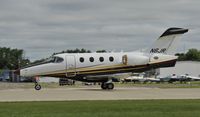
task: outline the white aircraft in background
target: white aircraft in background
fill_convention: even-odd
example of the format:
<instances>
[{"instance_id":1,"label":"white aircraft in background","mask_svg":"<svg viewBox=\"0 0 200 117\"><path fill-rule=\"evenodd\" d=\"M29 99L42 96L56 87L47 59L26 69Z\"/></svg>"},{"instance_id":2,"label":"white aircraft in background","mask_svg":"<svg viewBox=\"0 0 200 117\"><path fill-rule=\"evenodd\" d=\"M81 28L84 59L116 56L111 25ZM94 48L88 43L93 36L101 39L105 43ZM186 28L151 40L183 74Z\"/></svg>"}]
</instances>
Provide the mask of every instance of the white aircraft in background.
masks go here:
<instances>
[{"instance_id":1,"label":"white aircraft in background","mask_svg":"<svg viewBox=\"0 0 200 117\"><path fill-rule=\"evenodd\" d=\"M145 77L144 79L144 74L143 73L139 74L141 73L133 73L132 75L126 78L122 79L122 82L134 82L134 83L139 82L143 82L147 79Z\"/></svg>"},{"instance_id":2,"label":"white aircraft in background","mask_svg":"<svg viewBox=\"0 0 200 117\"><path fill-rule=\"evenodd\" d=\"M190 76L189 74L181 75L171 74L173 75L171 75L164 77L160 77L156 78L159 79L161 83L162 82L166 82L171 83L175 82L180 81L180 83L184 83L192 81L200 81L200 77Z\"/></svg>"},{"instance_id":3,"label":"white aircraft in background","mask_svg":"<svg viewBox=\"0 0 200 117\"><path fill-rule=\"evenodd\" d=\"M86 82L101 82L101 89L113 89L114 85L112 79L108 75L120 73L135 72L143 72L148 70L153 69L164 67L174 67L177 60L177 56L171 55L169 53L173 52L179 39L178 37L184 33L188 32L188 29L178 28L169 28L161 35L151 47L142 52L135 52L103 53L81 53L71 54L67 53L59 54L53 56L46 62L39 65L28 66L24 68L15 71L15 73L21 76L26 77L37 77L48 76L52 77L65 78ZM40 90L41 86L36 82L35 87L36 90ZM147 42L148 44L148 39Z\"/></svg>"},{"instance_id":4,"label":"white aircraft in background","mask_svg":"<svg viewBox=\"0 0 200 117\"><path fill-rule=\"evenodd\" d=\"M186 74L185 75L181 75L180 78L185 79L185 81L200 81L200 77L190 76L192 75Z\"/></svg>"},{"instance_id":5,"label":"white aircraft in background","mask_svg":"<svg viewBox=\"0 0 200 117\"><path fill-rule=\"evenodd\" d=\"M165 82L172 83L178 81L182 81L182 78L176 75L177 74L173 74L168 76L162 77L156 77L161 80L159 81L161 82Z\"/></svg>"}]
</instances>

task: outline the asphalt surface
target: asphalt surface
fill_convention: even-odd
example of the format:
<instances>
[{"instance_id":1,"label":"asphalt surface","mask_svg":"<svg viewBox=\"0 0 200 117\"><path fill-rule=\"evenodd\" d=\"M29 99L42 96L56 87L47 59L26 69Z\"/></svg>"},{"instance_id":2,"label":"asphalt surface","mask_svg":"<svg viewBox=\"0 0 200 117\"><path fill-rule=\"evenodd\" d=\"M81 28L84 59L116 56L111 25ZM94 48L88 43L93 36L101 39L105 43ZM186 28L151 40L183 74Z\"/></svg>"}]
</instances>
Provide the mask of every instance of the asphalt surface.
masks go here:
<instances>
[{"instance_id":1,"label":"asphalt surface","mask_svg":"<svg viewBox=\"0 0 200 117\"><path fill-rule=\"evenodd\" d=\"M70 100L68 101L75 100L129 100L136 99L134 100L149 99L200 99L200 88L172 88L168 89L152 88L130 87L132 88L120 88L118 87L113 90L101 90L100 88L92 87L84 87L82 88L52 88L54 89L49 88L43 89L39 91L37 91L33 89L18 89L0 90L0 102L25 101L63 101Z\"/></svg>"}]
</instances>

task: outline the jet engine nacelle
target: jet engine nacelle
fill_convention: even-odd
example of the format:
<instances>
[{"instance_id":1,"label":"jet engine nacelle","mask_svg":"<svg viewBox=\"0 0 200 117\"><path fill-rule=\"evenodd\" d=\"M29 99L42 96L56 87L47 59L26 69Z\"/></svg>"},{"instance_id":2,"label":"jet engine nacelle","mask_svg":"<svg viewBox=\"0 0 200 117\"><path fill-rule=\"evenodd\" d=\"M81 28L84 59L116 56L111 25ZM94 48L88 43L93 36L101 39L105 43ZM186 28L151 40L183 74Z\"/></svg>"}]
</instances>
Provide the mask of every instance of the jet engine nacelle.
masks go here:
<instances>
[{"instance_id":1,"label":"jet engine nacelle","mask_svg":"<svg viewBox=\"0 0 200 117\"><path fill-rule=\"evenodd\" d=\"M135 66L136 65L142 65L150 63L149 62L149 57L142 55L124 55L122 59L123 63L123 64Z\"/></svg>"}]
</instances>

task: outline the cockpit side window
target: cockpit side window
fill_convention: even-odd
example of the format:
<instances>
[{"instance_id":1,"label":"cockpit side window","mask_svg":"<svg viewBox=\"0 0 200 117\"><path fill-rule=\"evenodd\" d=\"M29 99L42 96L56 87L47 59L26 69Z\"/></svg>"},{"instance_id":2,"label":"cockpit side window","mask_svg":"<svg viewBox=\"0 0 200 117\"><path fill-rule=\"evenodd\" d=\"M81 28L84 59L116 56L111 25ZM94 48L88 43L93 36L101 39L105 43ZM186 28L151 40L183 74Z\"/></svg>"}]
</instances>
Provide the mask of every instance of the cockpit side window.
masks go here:
<instances>
[{"instance_id":1,"label":"cockpit side window","mask_svg":"<svg viewBox=\"0 0 200 117\"><path fill-rule=\"evenodd\" d=\"M64 59L60 57L55 57L54 62L55 63L60 63L64 61Z\"/></svg>"}]
</instances>

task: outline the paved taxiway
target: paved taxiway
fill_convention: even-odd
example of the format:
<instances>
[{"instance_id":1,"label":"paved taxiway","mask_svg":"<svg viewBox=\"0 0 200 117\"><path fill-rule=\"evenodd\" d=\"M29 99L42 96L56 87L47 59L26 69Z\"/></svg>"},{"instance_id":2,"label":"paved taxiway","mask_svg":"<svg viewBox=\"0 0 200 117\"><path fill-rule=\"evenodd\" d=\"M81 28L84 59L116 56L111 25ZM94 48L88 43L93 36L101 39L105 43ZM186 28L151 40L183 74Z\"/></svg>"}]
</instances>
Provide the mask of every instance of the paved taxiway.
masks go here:
<instances>
[{"instance_id":1,"label":"paved taxiway","mask_svg":"<svg viewBox=\"0 0 200 117\"><path fill-rule=\"evenodd\" d=\"M120 88L118 87L111 91L106 91L99 88L89 87L84 87L82 88L65 88L45 89L45 88L39 91L35 91L34 89L16 89L4 90L0 90L0 100L1 102L8 101L53 101L74 100L116 100L145 99L200 99L200 88L173 88L168 89L150 88L139 88L135 87L129 88Z\"/></svg>"}]
</instances>

